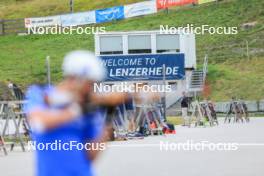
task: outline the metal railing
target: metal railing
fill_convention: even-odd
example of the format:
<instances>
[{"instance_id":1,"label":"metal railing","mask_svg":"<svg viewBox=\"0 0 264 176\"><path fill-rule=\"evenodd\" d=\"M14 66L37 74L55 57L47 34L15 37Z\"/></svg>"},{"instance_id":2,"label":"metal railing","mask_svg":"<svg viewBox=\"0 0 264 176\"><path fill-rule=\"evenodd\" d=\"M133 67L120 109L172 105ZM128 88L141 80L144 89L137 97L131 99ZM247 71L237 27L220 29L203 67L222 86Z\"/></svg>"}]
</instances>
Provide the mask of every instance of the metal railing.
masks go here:
<instances>
[{"instance_id":1,"label":"metal railing","mask_svg":"<svg viewBox=\"0 0 264 176\"><path fill-rule=\"evenodd\" d=\"M252 58L262 56L264 55L264 51L262 47L264 43L264 39L260 38L257 38L257 35L256 38L249 40L242 40L234 42L233 40L228 42L226 42L220 45L212 47L201 47L201 49L197 50L197 63L202 65L204 62L204 55L209 55L207 56L211 59L207 62L211 64L224 63L222 62L238 59L242 59L249 60Z\"/></svg>"},{"instance_id":2,"label":"metal railing","mask_svg":"<svg viewBox=\"0 0 264 176\"><path fill-rule=\"evenodd\" d=\"M12 150L16 143L20 144L22 150L25 151L25 145L23 135L24 134L25 136L28 135L27 131L28 127L27 123L25 119L25 114L22 109L23 105L27 102L23 101L0 101L0 148L4 150L5 155L7 155L7 151L6 146L7 148L8 143L10 143L11 149ZM12 136L12 142L6 142L5 143L5 138L11 136Z\"/></svg>"},{"instance_id":3,"label":"metal railing","mask_svg":"<svg viewBox=\"0 0 264 176\"><path fill-rule=\"evenodd\" d=\"M264 112L264 100L260 100L262 101L244 101L248 109L248 112ZM219 102L215 103L215 108L216 112L221 113L226 113L228 111L230 102Z\"/></svg>"}]
</instances>

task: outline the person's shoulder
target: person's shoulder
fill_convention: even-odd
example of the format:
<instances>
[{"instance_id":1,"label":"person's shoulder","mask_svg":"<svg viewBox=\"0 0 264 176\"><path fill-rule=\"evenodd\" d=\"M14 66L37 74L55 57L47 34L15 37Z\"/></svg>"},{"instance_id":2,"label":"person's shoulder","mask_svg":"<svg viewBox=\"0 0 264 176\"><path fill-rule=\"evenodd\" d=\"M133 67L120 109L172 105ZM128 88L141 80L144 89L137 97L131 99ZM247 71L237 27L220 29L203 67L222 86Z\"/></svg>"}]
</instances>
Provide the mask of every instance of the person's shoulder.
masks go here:
<instances>
[{"instance_id":1,"label":"person's shoulder","mask_svg":"<svg viewBox=\"0 0 264 176\"><path fill-rule=\"evenodd\" d=\"M26 105L24 107L24 112L28 113L37 108L40 108L45 106L44 95L45 97L45 85L44 87L39 85L31 85L27 90L25 95Z\"/></svg>"},{"instance_id":2,"label":"person's shoulder","mask_svg":"<svg viewBox=\"0 0 264 176\"><path fill-rule=\"evenodd\" d=\"M27 89L26 94L27 95L37 94L44 91L44 87L39 85L32 85Z\"/></svg>"},{"instance_id":3,"label":"person's shoulder","mask_svg":"<svg viewBox=\"0 0 264 176\"><path fill-rule=\"evenodd\" d=\"M51 90L50 89L48 86L44 85L31 85L27 90L25 96L26 100L31 101L33 100L34 101L43 99L44 95Z\"/></svg>"}]
</instances>

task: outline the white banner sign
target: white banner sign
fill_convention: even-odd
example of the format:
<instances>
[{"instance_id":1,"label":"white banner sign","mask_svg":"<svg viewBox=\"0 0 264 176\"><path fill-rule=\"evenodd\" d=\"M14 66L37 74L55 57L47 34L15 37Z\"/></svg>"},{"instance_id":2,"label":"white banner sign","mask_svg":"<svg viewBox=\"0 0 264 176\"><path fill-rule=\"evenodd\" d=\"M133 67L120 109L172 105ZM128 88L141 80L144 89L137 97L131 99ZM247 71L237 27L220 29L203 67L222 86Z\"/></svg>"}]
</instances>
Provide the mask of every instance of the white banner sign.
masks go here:
<instances>
[{"instance_id":1,"label":"white banner sign","mask_svg":"<svg viewBox=\"0 0 264 176\"><path fill-rule=\"evenodd\" d=\"M38 27L47 26L51 26L60 25L61 23L60 16L49 16L47 17L31 18L25 18L25 27L27 28Z\"/></svg>"},{"instance_id":2,"label":"white banner sign","mask_svg":"<svg viewBox=\"0 0 264 176\"><path fill-rule=\"evenodd\" d=\"M125 18L129 18L137 16L147 15L148 14L152 14L157 12L156 1L147 1L143 2L127 5L124 7Z\"/></svg>"},{"instance_id":3,"label":"white banner sign","mask_svg":"<svg viewBox=\"0 0 264 176\"><path fill-rule=\"evenodd\" d=\"M96 11L90 11L88 12L75 13L71 14L61 15L61 22L62 26L74 26L90 24L96 23L95 12Z\"/></svg>"}]
</instances>

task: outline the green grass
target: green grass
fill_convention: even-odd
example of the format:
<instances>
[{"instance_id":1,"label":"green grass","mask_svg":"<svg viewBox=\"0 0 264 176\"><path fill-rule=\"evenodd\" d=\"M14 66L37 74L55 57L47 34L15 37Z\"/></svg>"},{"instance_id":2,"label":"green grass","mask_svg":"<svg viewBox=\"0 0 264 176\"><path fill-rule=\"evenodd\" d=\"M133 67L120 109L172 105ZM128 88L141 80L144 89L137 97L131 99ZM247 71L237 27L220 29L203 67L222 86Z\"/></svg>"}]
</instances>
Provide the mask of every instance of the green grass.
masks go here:
<instances>
[{"instance_id":1,"label":"green grass","mask_svg":"<svg viewBox=\"0 0 264 176\"><path fill-rule=\"evenodd\" d=\"M180 125L184 123L182 122L184 122L182 117L170 116L168 117L167 118L167 122L174 125Z\"/></svg>"},{"instance_id":2,"label":"green grass","mask_svg":"<svg viewBox=\"0 0 264 176\"><path fill-rule=\"evenodd\" d=\"M210 65L208 79L211 89L211 98L214 100L226 100L233 96L237 96L246 99L263 99L264 85L263 73L264 55L264 0L228 0L220 3L212 3L200 6L190 7L185 7L177 10L173 9L167 14L162 11L157 14L103 24L107 31L151 30L158 29L160 25L179 26L184 26L187 24L192 24L199 26L206 24L212 26L237 26L240 32L236 35L210 35L208 34L196 36L197 55L200 63L204 55L208 54ZM45 82L45 58L48 54L51 58L52 74L53 83L61 80L61 64L63 56L69 51L77 49L85 49L94 50L94 40L92 35L46 35L16 36L8 36L0 37L0 80L5 81L8 77L24 87L32 83L41 82ZM11 4L4 3L7 8L23 8L27 3L29 10L20 10L15 14L0 10L0 14L6 18L14 18L21 17L57 14L67 10L67 8L60 10L50 8L48 2L58 3L59 0L51 1L52 0L44 1L37 0L30 1L14 3L13 0ZM80 10L105 7L115 5L128 3L128 1L105 1L106 3L99 1L85 1L90 3L89 7L80 5ZM242 23L257 21L257 25L250 29L246 30L241 28ZM41 3L49 8L49 11L42 11L34 6L35 1ZM249 41L249 48L250 60L247 59L246 52L245 40ZM77 2L84 2L75 0Z\"/></svg>"},{"instance_id":3,"label":"green grass","mask_svg":"<svg viewBox=\"0 0 264 176\"><path fill-rule=\"evenodd\" d=\"M1 0L0 3L0 18L7 19L21 18L32 17L52 15L55 15L63 13L68 13L70 10L69 4L69 0ZM78 12L81 11L93 10L103 8L127 4L140 1L143 1L141 0L96 0L74 0L74 11Z\"/></svg>"},{"instance_id":4,"label":"green grass","mask_svg":"<svg viewBox=\"0 0 264 176\"><path fill-rule=\"evenodd\" d=\"M259 100L264 98L264 76L263 72L264 58L254 58L256 59L245 60L242 62L231 63L233 62L227 62L215 65L210 65L209 68L208 79L210 83L210 88L212 91L212 98L215 100L227 100L231 98L229 97L235 96L238 98L244 99L255 100Z\"/></svg>"}]
</instances>

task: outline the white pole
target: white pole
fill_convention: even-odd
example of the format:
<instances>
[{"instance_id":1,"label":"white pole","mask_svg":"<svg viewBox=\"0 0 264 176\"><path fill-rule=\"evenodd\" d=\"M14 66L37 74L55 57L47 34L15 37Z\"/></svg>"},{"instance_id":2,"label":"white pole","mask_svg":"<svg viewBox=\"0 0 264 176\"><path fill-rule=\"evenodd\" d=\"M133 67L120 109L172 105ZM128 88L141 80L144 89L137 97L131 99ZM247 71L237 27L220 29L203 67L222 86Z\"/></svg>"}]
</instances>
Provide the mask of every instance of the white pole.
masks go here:
<instances>
[{"instance_id":1,"label":"white pole","mask_svg":"<svg viewBox=\"0 0 264 176\"><path fill-rule=\"evenodd\" d=\"M246 40L246 45L247 55L248 61L249 59L249 51L248 40Z\"/></svg>"},{"instance_id":2,"label":"white pole","mask_svg":"<svg viewBox=\"0 0 264 176\"><path fill-rule=\"evenodd\" d=\"M47 78L47 82L50 87L51 84L51 79L50 66L50 56L47 56L46 59L46 64Z\"/></svg>"},{"instance_id":3,"label":"white pole","mask_svg":"<svg viewBox=\"0 0 264 176\"><path fill-rule=\"evenodd\" d=\"M164 95L163 100L164 112L163 116L164 114L164 119L166 120L167 119L166 116L166 91L164 91L164 93L163 97ZM166 67L164 63L163 66L163 85L166 86Z\"/></svg>"}]
</instances>

